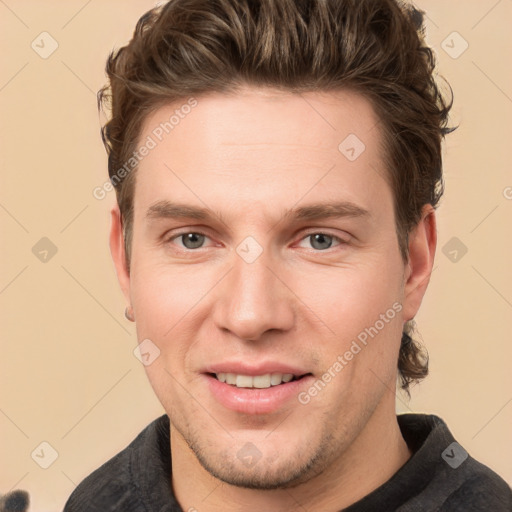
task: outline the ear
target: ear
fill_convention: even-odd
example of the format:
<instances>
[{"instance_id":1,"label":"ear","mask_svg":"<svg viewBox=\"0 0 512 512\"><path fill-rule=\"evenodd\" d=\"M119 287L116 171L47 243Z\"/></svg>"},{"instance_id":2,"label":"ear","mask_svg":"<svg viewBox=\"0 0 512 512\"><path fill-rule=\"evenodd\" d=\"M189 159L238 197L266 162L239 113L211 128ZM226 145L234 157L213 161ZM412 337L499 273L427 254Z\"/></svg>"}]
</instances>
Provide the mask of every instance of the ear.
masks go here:
<instances>
[{"instance_id":1,"label":"ear","mask_svg":"<svg viewBox=\"0 0 512 512\"><path fill-rule=\"evenodd\" d=\"M404 322L411 320L416 315L418 311L430 280L434 259L437 242L437 235L435 211L432 205L428 204L423 207L421 218L417 225L409 234L409 255L408 262L406 267L403 306L403 318Z\"/></svg>"},{"instance_id":2,"label":"ear","mask_svg":"<svg viewBox=\"0 0 512 512\"><path fill-rule=\"evenodd\" d=\"M130 276L126 265L125 248L122 224L121 215L117 204L111 209L111 225L109 241L110 249L121 289L127 301L127 304L131 304L130 293Z\"/></svg>"}]
</instances>

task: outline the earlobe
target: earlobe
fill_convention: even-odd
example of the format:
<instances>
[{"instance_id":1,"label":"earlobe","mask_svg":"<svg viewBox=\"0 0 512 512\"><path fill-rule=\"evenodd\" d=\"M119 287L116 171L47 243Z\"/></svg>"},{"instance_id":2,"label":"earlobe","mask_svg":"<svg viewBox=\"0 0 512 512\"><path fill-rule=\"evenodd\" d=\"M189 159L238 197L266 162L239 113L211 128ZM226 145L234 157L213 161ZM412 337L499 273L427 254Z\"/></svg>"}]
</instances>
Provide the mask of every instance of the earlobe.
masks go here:
<instances>
[{"instance_id":1,"label":"earlobe","mask_svg":"<svg viewBox=\"0 0 512 512\"><path fill-rule=\"evenodd\" d=\"M117 203L111 210L111 225L109 241L110 249L119 283L122 291L129 305L131 303L130 294L130 276L126 264L124 240L121 216Z\"/></svg>"},{"instance_id":2,"label":"earlobe","mask_svg":"<svg viewBox=\"0 0 512 512\"><path fill-rule=\"evenodd\" d=\"M428 204L423 207L421 219L409 236L409 258L406 270L406 278L404 290L404 311L403 316L404 322L411 320L417 314L428 285L432 271L437 241L437 235L435 211L432 205Z\"/></svg>"}]
</instances>

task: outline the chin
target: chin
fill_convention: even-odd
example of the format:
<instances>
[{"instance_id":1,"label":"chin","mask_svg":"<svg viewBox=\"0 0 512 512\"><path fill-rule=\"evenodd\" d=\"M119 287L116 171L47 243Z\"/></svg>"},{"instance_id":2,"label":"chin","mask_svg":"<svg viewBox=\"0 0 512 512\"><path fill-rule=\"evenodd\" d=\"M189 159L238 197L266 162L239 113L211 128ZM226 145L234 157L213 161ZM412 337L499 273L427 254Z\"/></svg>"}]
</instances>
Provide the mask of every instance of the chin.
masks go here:
<instances>
[{"instance_id":1,"label":"chin","mask_svg":"<svg viewBox=\"0 0 512 512\"><path fill-rule=\"evenodd\" d=\"M290 489L304 483L325 470L332 461L333 454L336 452L334 439L326 433L319 432L316 441L312 437L311 430L307 433L303 431L301 437L283 429L282 432L256 433L252 436L247 436L247 432L228 438L211 434L213 438L197 438L197 430L190 431L188 436L182 436L203 468L212 476L230 485L242 488L264 490Z\"/></svg>"},{"instance_id":2,"label":"chin","mask_svg":"<svg viewBox=\"0 0 512 512\"><path fill-rule=\"evenodd\" d=\"M304 460L299 460L296 454L283 458L278 462L274 461L268 462L264 454L255 464L249 467L243 463L229 465L227 461L233 458L232 454L224 459L214 456L196 453L197 458L205 470L214 477L228 484L241 488L260 490L269 490L290 489L310 480L314 476L322 471L318 458L314 457Z\"/></svg>"}]
</instances>

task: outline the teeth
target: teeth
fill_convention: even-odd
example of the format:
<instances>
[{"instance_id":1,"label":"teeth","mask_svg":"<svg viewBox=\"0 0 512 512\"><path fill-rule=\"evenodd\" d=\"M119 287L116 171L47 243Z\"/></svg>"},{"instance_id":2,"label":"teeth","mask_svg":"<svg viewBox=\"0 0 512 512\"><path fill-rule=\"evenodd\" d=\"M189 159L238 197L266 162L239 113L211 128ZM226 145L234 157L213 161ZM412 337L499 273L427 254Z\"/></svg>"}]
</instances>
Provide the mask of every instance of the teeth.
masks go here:
<instances>
[{"instance_id":1,"label":"teeth","mask_svg":"<svg viewBox=\"0 0 512 512\"><path fill-rule=\"evenodd\" d=\"M273 386L281 384L282 380L282 374L272 374L270 380L271 385Z\"/></svg>"},{"instance_id":2,"label":"teeth","mask_svg":"<svg viewBox=\"0 0 512 512\"><path fill-rule=\"evenodd\" d=\"M236 386L239 387L253 387L253 379L251 376L237 375L236 378Z\"/></svg>"},{"instance_id":3,"label":"teeth","mask_svg":"<svg viewBox=\"0 0 512 512\"><path fill-rule=\"evenodd\" d=\"M271 377L270 373L265 375L259 376L254 376L252 379L252 386L256 388L269 388L271 385Z\"/></svg>"},{"instance_id":4,"label":"teeth","mask_svg":"<svg viewBox=\"0 0 512 512\"><path fill-rule=\"evenodd\" d=\"M288 374L276 373L257 376L251 376L228 373L217 373L216 376L219 381L241 388L256 388L263 389L289 382L293 379L294 375L292 374Z\"/></svg>"}]
</instances>

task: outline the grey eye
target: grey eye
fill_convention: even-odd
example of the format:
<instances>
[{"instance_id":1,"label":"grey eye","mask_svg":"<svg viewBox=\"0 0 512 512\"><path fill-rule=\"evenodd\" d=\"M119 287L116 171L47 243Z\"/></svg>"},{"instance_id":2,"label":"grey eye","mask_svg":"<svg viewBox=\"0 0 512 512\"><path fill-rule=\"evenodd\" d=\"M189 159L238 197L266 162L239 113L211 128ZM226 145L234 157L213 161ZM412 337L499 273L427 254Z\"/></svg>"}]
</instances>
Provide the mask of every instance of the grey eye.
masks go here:
<instances>
[{"instance_id":1,"label":"grey eye","mask_svg":"<svg viewBox=\"0 0 512 512\"><path fill-rule=\"evenodd\" d=\"M315 234L309 235L309 237L312 247L319 250L324 250L330 248L332 245L333 236L328 235L321 233L317 233Z\"/></svg>"},{"instance_id":2,"label":"grey eye","mask_svg":"<svg viewBox=\"0 0 512 512\"><path fill-rule=\"evenodd\" d=\"M200 247L204 242L205 236L199 233L195 233L191 232L192 233L187 233L179 236L185 248L190 249L195 249Z\"/></svg>"}]
</instances>

